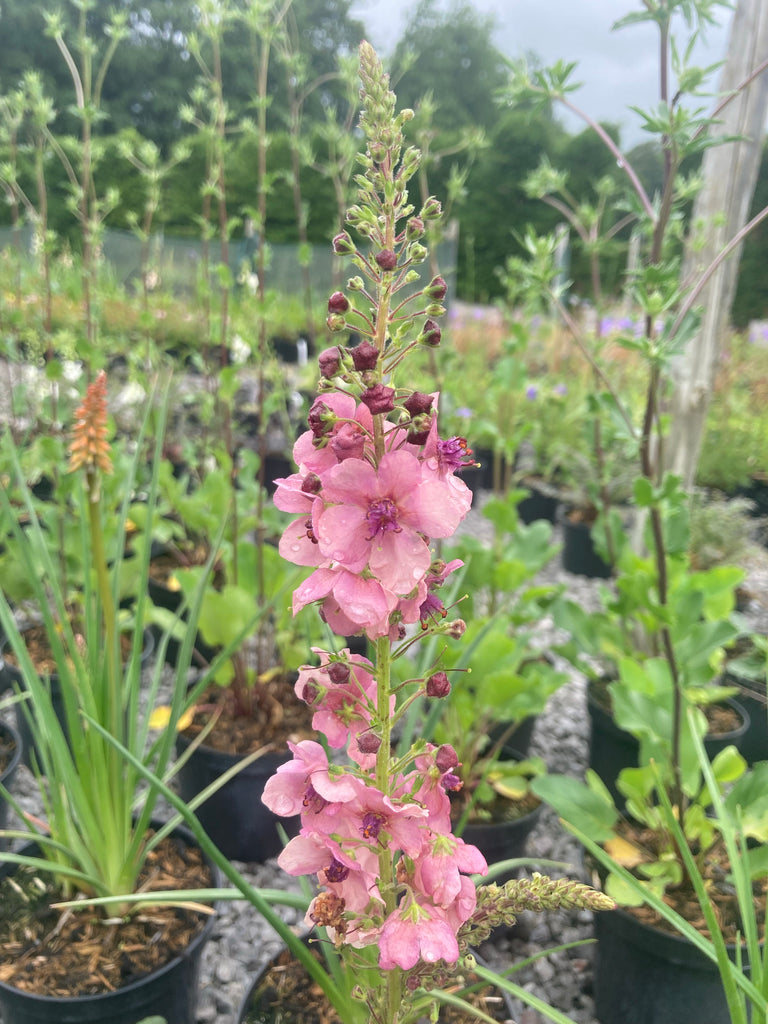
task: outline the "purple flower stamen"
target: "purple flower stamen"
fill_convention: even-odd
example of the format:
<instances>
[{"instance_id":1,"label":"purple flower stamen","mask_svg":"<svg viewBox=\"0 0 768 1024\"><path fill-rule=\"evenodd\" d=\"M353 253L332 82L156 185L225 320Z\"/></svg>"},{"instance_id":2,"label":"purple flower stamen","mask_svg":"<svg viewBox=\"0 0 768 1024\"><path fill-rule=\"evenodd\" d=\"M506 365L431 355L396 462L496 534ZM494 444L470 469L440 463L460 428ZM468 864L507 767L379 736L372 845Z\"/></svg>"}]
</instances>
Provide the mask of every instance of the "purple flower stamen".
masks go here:
<instances>
[{"instance_id":1,"label":"purple flower stamen","mask_svg":"<svg viewBox=\"0 0 768 1024\"><path fill-rule=\"evenodd\" d=\"M345 881L349 874L349 868L347 867L335 857L332 857L331 862L325 872L328 883L339 883Z\"/></svg>"},{"instance_id":2,"label":"purple flower stamen","mask_svg":"<svg viewBox=\"0 0 768 1024\"><path fill-rule=\"evenodd\" d=\"M402 529L398 522L398 510L395 502L388 498L383 498L370 503L365 519L370 523L370 534L366 539L370 541L379 533L393 532L400 533Z\"/></svg>"},{"instance_id":3,"label":"purple flower stamen","mask_svg":"<svg viewBox=\"0 0 768 1024\"><path fill-rule=\"evenodd\" d=\"M376 812L367 812L363 817L360 831L365 839L376 839L386 822L385 816Z\"/></svg>"},{"instance_id":4,"label":"purple flower stamen","mask_svg":"<svg viewBox=\"0 0 768 1024\"><path fill-rule=\"evenodd\" d=\"M302 803L307 812L313 812L317 814L321 813L329 802L323 798L315 791L313 786L310 783L305 792Z\"/></svg>"}]
</instances>

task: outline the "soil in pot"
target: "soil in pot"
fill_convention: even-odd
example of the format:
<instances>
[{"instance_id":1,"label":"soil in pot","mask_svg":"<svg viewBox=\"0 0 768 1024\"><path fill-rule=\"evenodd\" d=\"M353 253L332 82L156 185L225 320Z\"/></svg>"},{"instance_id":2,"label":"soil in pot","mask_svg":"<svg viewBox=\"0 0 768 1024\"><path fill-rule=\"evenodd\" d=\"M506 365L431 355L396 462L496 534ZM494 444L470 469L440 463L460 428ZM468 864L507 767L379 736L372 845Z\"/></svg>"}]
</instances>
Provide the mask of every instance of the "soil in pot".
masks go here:
<instances>
[{"instance_id":1,"label":"soil in pot","mask_svg":"<svg viewBox=\"0 0 768 1024\"><path fill-rule=\"evenodd\" d=\"M299 819L276 818L260 800L264 787L279 765L290 759L287 743L313 737L311 709L296 697L291 679L280 676L256 685L257 701L252 715L239 714L231 690L213 686L198 702L192 724L177 739L177 751L181 754L208 723L212 714L218 716L212 729L179 770L178 779L182 799L190 800L251 751L261 749L263 754L231 779L196 809L197 816L210 837L227 857L240 861L261 862L279 853L282 848L278 825L290 835L298 831Z\"/></svg>"},{"instance_id":2,"label":"soil in pot","mask_svg":"<svg viewBox=\"0 0 768 1024\"><path fill-rule=\"evenodd\" d=\"M0 883L0 998L6 1024L33 1021L80 1021L129 1024L153 1012L166 1016L168 1024L192 1024L195 1014L197 979L202 946L213 928L214 916L165 905L144 907L126 917L109 921L91 912L55 911L49 905L65 897L51 874L9 864ZM218 884L218 876L186 831L181 828L162 841L149 856L140 883L145 889L200 888Z\"/></svg>"},{"instance_id":3,"label":"soil in pot","mask_svg":"<svg viewBox=\"0 0 768 1024\"><path fill-rule=\"evenodd\" d=\"M338 1024L338 1018L319 987L308 979L304 969L288 950L283 950L256 979L245 999L238 1018L238 1024L332 1024ZM465 998L496 1021L505 1022L512 1019L512 1008L505 995L490 984ZM478 1018L452 1006L440 1005L440 1024L471 1024ZM472 978L466 975L465 984L471 984Z\"/></svg>"}]
</instances>

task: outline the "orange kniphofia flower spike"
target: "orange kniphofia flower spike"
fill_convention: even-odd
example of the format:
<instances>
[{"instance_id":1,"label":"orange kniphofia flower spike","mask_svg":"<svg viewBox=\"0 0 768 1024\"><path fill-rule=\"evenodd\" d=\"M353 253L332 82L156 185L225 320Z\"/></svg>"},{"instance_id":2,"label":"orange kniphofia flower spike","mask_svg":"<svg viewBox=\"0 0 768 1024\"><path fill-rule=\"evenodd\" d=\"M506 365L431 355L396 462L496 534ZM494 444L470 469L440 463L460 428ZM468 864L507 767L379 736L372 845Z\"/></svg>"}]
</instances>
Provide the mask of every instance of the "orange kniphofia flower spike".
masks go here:
<instances>
[{"instance_id":1,"label":"orange kniphofia flower spike","mask_svg":"<svg viewBox=\"0 0 768 1024\"><path fill-rule=\"evenodd\" d=\"M99 469L106 473L112 473L112 464L110 456L110 446L107 440L107 418L106 373L102 370L88 387L82 403L76 412L76 421L73 428L73 439L69 447L69 472L84 468L88 471Z\"/></svg>"}]
</instances>

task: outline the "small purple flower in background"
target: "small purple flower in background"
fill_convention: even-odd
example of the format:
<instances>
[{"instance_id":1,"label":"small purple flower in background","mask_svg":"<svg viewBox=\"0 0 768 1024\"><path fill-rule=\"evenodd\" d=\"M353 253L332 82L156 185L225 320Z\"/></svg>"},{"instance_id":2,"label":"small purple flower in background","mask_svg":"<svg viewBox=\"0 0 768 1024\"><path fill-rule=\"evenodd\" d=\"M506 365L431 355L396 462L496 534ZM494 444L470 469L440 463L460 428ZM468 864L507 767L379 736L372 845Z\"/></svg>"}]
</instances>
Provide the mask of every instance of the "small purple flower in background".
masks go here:
<instances>
[{"instance_id":1,"label":"small purple flower in background","mask_svg":"<svg viewBox=\"0 0 768 1024\"><path fill-rule=\"evenodd\" d=\"M610 317L603 317L599 324L599 336L604 337L611 333L615 326L613 319Z\"/></svg>"},{"instance_id":2,"label":"small purple flower in background","mask_svg":"<svg viewBox=\"0 0 768 1024\"><path fill-rule=\"evenodd\" d=\"M462 419L470 419L473 415L473 411L469 408L465 406L459 406L455 411L456 416Z\"/></svg>"},{"instance_id":3,"label":"small purple flower in background","mask_svg":"<svg viewBox=\"0 0 768 1024\"><path fill-rule=\"evenodd\" d=\"M567 395L568 391L567 387L564 383L560 383L553 387L553 393L560 397L564 397Z\"/></svg>"},{"instance_id":4,"label":"small purple flower in background","mask_svg":"<svg viewBox=\"0 0 768 1024\"><path fill-rule=\"evenodd\" d=\"M485 312L482 307L475 307L472 312L472 315L475 320L481 320L485 319Z\"/></svg>"},{"instance_id":5,"label":"small purple flower in background","mask_svg":"<svg viewBox=\"0 0 768 1024\"><path fill-rule=\"evenodd\" d=\"M538 394L538 389L535 385L531 384L526 389L525 395L527 399L531 401L535 400Z\"/></svg>"}]
</instances>

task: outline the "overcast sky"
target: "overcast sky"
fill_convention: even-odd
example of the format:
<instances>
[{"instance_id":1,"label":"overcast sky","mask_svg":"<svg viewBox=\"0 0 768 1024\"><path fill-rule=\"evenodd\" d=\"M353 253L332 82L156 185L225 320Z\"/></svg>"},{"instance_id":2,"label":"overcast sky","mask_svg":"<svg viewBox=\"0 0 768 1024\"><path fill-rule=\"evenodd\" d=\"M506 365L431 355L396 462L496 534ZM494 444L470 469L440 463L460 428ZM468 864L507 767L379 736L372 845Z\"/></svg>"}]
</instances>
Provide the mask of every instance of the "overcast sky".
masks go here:
<instances>
[{"instance_id":1,"label":"overcast sky","mask_svg":"<svg viewBox=\"0 0 768 1024\"><path fill-rule=\"evenodd\" d=\"M576 79L585 85L572 99L598 120L622 123L622 142L627 147L649 138L639 128L639 118L627 109L629 105L650 106L658 101L657 30L653 24L630 26L611 32L613 22L643 5L636 0L472 0L473 5L480 13L493 15L496 23L495 44L506 55L516 57L532 51L546 63L561 59L578 61ZM407 10L416 0L355 0L351 11L366 25L371 42L383 57L392 51L404 28ZM708 29L705 41L695 50L697 63L706 66L723 59L726 50L731 13L727 8L717 8L722 24ZM681 18L674 24L681 39L686 27ZM578 129L575 121L562 117L569 130ZM439 0L443 9L450 6L449 0Z\"/></svg>"}]
</instances>

